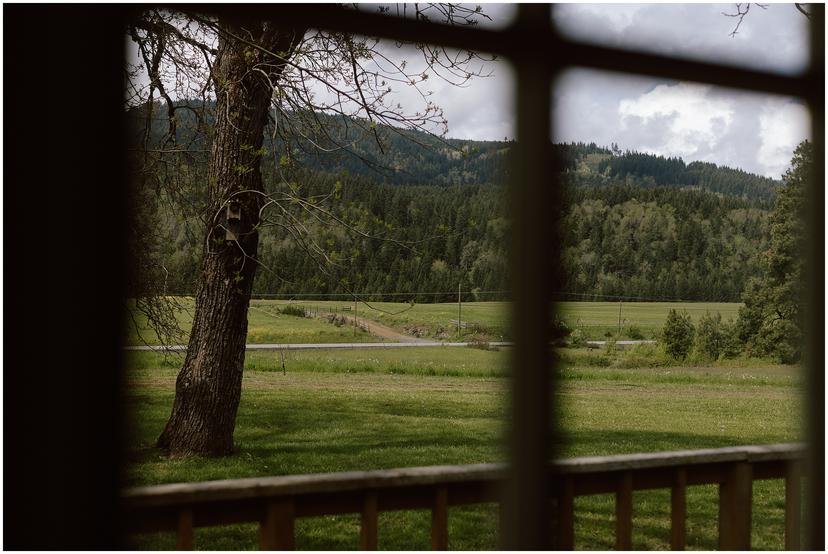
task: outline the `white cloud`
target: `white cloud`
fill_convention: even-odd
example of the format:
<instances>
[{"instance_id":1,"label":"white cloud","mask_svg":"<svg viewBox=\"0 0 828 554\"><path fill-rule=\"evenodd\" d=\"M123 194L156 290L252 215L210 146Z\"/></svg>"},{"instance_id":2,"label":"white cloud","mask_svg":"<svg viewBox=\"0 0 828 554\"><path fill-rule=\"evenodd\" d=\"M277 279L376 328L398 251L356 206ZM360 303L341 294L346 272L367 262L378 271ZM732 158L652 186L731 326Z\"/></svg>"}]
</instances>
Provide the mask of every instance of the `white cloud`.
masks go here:
<instances>
[{"instance_id":1,"label":"white cloud","mask_svg":"<svg viewBox=\"0 0 828 554\"><path fill-rule=\"evenodd\" d=\"M809 136L809 116L805 107L789 99L689 83L657 82L653 79L580 69L567 71L556 84L554 91L554 140L562 142L593 142L606 146L616 142L621 148L683 158L686 162L705 161L737 168L774 178L781 177L788 165L796 145Z\"/></svg>"},{"instance_id":2,"label":"white cloud","mask_svg":"<svg viewBox=\"0 0 828 554\"><path fill-rule=\"evenodd\" d=\"M688 83L679 83L672 85L659 85L649 92L633 99L621 100L618 110L622 132L632 125L648 125L654 122L662 126L666 126L667 136L653 136L657 142L640 145L647 149L660 154L693 157L701 151L713 149L732 122L734 113L732 100L713 96L711 86Z\"/></svg>"},{"instance_id":3,"label":"white cloud","mask_svg":"<svg viewBox=\"0 0 828 554\"><path fill-rule=\"evenodd\" d=\"M798 143L804 138L810 137L810 114L805 106L790 100L772 98L763 104L759 118L761 144L757 154L757 162L763 166L766 174L778 175L783 173L789 166L793 151Z\"/></svg>"},{"instance_id":4,"label":"white cloud","mask_svg":"<svg viewBox=\"0 0 828 554\"><path fill-rule=\"evenodd\" d=\"M737 35L731 36L738 19L722 15L735 13L735 4L675 4L669 3L629 4L568 4L557 5L554 14L555 23L563 33L583 41L610 46L712 61L786 73L797 73L805 68L809 58L808 20L790 4L771 5L764 10L754 4L740 26Z\"/></svg>"}]
</instances>

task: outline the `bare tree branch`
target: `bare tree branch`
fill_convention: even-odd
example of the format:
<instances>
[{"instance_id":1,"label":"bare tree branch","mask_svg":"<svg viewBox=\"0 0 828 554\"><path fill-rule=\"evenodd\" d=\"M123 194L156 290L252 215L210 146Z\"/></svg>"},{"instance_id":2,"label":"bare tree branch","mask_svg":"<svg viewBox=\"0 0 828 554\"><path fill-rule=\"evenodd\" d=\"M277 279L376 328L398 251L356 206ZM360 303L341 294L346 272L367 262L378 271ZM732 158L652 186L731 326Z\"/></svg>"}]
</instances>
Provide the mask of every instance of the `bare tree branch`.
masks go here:
<instances>
[{"instance_id":1,"label":"bare tree branch","mask_svg":"<svg viewBox=\"0 0 828 554\"><path fill-rule=\"evenodd\" d=\"M804 15L805 15L806 18L810 19L812 14L803 8L805 4L799 3L795 3L794 5L797 10Z\"/></svg>"},{"instance_id":2,"label":"bare tree branch","mask_svg":"<svg viewBox=\"0 0 828 554\"><path fill-rule=\"evenodd\" d=\"M371 135L383 155L388 132L416 141L407 130L424 131L446 148L458 149L443 138L448 129L442 110L429 98L432 93L425 86L435 77L462 88L474 77L491 75L481 64L495 57L413 43L420 56L419 65L391 58L388 45L374 38L319 31L302 31L293 37L285 51L274 51L262 44L249 27L224 25L216 19L189 12L150 8L130 25L127 33L137 48L139 59L126 70L128 96L126 102L131 114L143 118L141 139L131 146L136 186L154 191L154 201L179 217L188 241L205 243L207 253L230 248L239 249L242 265L248 260L264 268L256 252L246 252L238 241L220 242L218 232L224 233L223 212L233 196L214 197L205 171L218 95L254 75L272 92L270 143L260 152L241 150L238 171L258 171L265 156L273 162L273 192L241 191L263 196L257 207L261 224L249 233L268 226L280 229L327 274L342 261L329 255L317 238L325 228L334 226L359 239L385 241L414 253L416 244L437 238L431 236L411 244L347 220L328 206L336 197L335 190L316 198L302 197L284 175L282 158L292 165L303 153L315 156L347 153L379 173L391 170L386 161L371 158L356 147L364 134ZM412 12L402 5L403 16L424 20L440 20L451 25L473 25L487 17L481 9L449 4L415 4ZM258 61L251 64L247 74L231 82L218 81L213 62L228 47L247 52ZM154 300L147 300L159 291L136 283L134 295L150 295L141 299L150 320L157 319L163 330L168 313ZM393 100L394 87L404 86L416 91L423 107L408 111ZM224 120L235 126L227 102ZM140 238L135 239L136 248L145 247ZM147 230L140 224L135 237ZM149 271L145 280L158 279ZM265 269L287 281L272 268Z\"/></svg>"}]
</instances>

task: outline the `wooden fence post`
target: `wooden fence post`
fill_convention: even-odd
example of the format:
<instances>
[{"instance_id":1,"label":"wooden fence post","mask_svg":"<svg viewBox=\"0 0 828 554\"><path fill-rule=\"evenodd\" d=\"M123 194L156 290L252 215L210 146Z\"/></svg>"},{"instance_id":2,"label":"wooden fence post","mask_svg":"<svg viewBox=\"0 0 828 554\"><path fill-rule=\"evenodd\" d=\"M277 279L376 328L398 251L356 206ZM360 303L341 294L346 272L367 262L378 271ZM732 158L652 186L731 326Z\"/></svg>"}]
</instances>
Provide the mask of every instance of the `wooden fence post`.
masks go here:
<instances>
[{"instance_id":1,"label":"wooden fence post","mask_svg":"<svg viewBox=\"0 0 828 554\"><path fill-rule=\"evenodd\" d=\"M719 487L719 550L749 550L751 542L752 479L752 466L745 462L739 462L731 465L727 472L726 480Z\"/></svg>"},{"instance_id":2,"label":"wooden fence post","mask_svg":"<svg viewBox=\"0 0 828 554\"><path fill-rule=\"evenodd\" d=\"M687 472L685 468L681 468L676 471L675 480L671 492L671 550L684 550L686 547L686 496Z\"/></svg>"},{"instance_id":3,"label":"wooden fence post","mask_svg":"<svg viewBox=\"0 0 828 554\"><path fill-rule=\"evenodd\" d=\"M193 513L191 509L182 509L178 515L177 535L176 550L193 550L194 546Z\"/></svg>"},{"instance_id":4,"label":"wooden fence post","mask_svg":"<svg viewBox=\"0 0 828 554\"><path fill-rule=\"evenodd\" d=\"M563 478L561 493L558 502L558 549L563 550L574 550L574 484L572 478Z\"/></svg>"},{"instance_id":5,"label":"wooden fence post","mask_svg":"<svg viewBox=\"0 0 828 554\"><path fill-rule=\"evenodd\" d=\"M616 493L616 533L615 550L631 550L632 546L632 494L633 490L632 481L632 473L626 472L621 475Z\"/></svg>"},{"instance_id":6,"label":"wooden fence post","mask_svg":"<svg viewBox=\"0 0 828 554\"><path fill-rule=\"evenodd\" d=\"M291 550L295 549L294 537L295 507L292 500L281 500L267 505L265 516L260 526L260 549L265 550Z\"/></svg>"},{"instance_id":7,"label":"wooden fence post","mask_svg":"<svg viewBox=\"0 0 828 554\"><path fill-rule=\"evenodd\" d=\"M364 551L373 550L377 550L378 546L378 500L376 494L367 494L364 499L362 512L360 542L360 549Z\"/></svg>"},{"instance_id":8,"label":"wooden fence post","mask_svg":"<svg viewBox=\"0 0 828 554\"><path fill-rule=\"evenodd\" d=\"M801 550L800 539L801 530L800 526L801 496L801 474L799 461L791 461L787 463L785 479L785 550Z\"/></svg>"},{"instance_id":9,"label":"wooden fence post","mask_svg":"<svg viewBox=\"0 0 828 554\"><path fill-rule=\"evenodd\" d=\"M448 496L446 487L440 487L436 490L432 514L431 544L433 550L448 550Z\"/></svg>"}]
</instances>

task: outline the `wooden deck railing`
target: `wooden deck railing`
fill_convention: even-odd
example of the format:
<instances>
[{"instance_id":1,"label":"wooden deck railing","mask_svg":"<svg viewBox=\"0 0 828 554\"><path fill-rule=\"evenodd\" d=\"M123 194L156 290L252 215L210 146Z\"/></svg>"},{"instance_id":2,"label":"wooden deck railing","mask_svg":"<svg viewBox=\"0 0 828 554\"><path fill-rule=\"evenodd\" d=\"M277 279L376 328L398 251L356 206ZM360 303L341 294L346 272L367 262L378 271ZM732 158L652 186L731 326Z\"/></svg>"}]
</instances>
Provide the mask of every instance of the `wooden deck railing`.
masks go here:
<instances>
[{"instance_id":1,"label":"wooden deck railing","mask_svg":"<svg viewBox=\"0 0 828 554\"><path fill-rule=\"evenodd\" d=\"M501 464L477 464L460 466L439 466L355 472L288 476L160 485L128 489L123 495L128 532L177 531L179 550L193 548L193 528L259 521L261 549L285 550L294 548L294 526L295 518L354 513L362 514L360 544L362 550L377 549L378 512L395 510L432 509L431 545L435 550L448 548L448 507L499 501L507 470ZM567 459L549 464L554 489L548 492L556 514L554 531L559 549L574 549L574 497L614 492L616 499L615 548L630 549L632 544L633 490L671 489L671 548L684 549L686 541L686 488L692 485L719 484L719 548L725 550L745 550L750 548L752 495L752 481L766 479L785 479L785 549L800 549L800 484L804 446L800 443Z\"/></svg>"}]
</instances>

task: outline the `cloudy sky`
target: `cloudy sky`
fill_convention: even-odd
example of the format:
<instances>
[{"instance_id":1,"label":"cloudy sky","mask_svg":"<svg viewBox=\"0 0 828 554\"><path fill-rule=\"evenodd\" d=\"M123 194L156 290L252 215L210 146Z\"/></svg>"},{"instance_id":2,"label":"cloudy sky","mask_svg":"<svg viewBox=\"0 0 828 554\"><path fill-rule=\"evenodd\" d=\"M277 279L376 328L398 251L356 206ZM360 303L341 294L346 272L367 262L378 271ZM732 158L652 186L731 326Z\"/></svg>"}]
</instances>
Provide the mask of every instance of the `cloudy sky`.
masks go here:
<instances>
[{"instance_id":1,"label":"cloudy sky","mask_svg":"<svg viewBox=\"0 0 828 554\"><path fill-rule=\"evenodd\" d=\"M799 101L789 98L750 94L698 84L571 69L555 83L551 102L554 118L554 139L558 142L594 142L607 147L616 142L620 148L681 157L687 162L701 160L739 168L778 179L787 168L795 146L810 135L809 113ZM771 4L764 10L754 4L735 36L730 36L738 20L723 14L736 12L735 4L576 4L556 4L553 21L563 33L577 40L621 48L640 50L790 74L802 72L808 64L808 20L791 4ZM432 77L423 86L434 93L428 98L441 107L448 122L448 137L484 140L500 140L514 137L514 75L507 61L497 61L475 67L493 75L475 79L462 89ZM389 58L410 62L409 70L425 71L421 56L411 47L399 48L391 42L382 42L379 47ZM423 100L410 85L395 85L391 105L400 104L410 114L423 109ZM506 27L517 12L515 4L483 4L483 11L493 19L481 24L493 27ZM306 83L318 97L336 97L320 83ZM128 41L130 61L138 60L135 45ZM376 11L376 5L362 4L360 8ZM144 75L137 80L149 83Z\"/></svg>"},{"instance_id":2,"label":"cloudy sky","mask_svg":"<svg viewBox=\"0 0 828 554\"><path fill-rule=\"evenodd\" d=\"M794 146L809 135L809 114L802 104L790 98L748 94L692 83L623 76L586 70L572 70L563 75L556 85L551 101L555 116L555 141L592 141L605 146L616 142L621 148L682 157L685 161L704 160L778 178L787 168ZM665 4L609 5L567 4L556 7L555 22L563 32L574 38L610 46L642 50L792 74L802 71L808 64L807 19L790 4L773 4L763 11L754 5L734 37L729 36L737 21L722 14L735 12L735 4ZM512 74L506 62L492 64L494 76L477 80L464 89L434 83L434 100L445 110L451 138L500 139L514 136ZM486 4L483 11L491 14L498 26L508 23L515 6ZM399 91L404 104L406 93Z\"/></svg>"}]
</instances>

